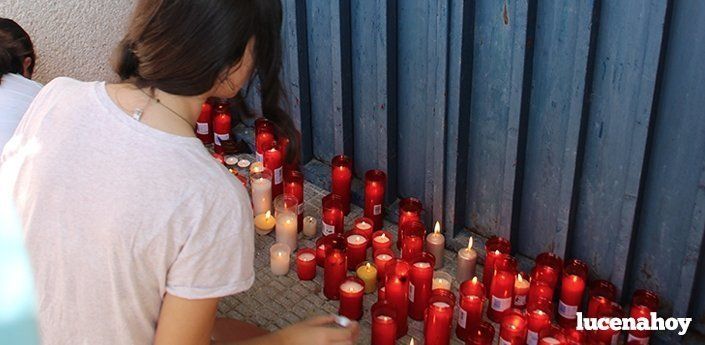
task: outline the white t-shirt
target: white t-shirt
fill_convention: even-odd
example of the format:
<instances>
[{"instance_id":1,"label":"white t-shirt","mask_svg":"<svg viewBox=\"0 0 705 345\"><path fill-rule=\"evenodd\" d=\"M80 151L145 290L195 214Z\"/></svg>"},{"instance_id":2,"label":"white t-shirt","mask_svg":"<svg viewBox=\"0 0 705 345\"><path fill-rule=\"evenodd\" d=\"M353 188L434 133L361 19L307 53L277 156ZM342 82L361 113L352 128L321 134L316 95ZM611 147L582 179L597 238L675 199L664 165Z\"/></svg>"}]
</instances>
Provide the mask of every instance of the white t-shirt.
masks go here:
<instances>
[{"instance_id":1,"label":"white t-shirt","mask_svg":"<svg viewBox=\"0 0 705 345\"><path fill-rule=\"evenodd\" d=\"M42 85L17 74L6 74L2 76L0 83L0 152L2 152L4 145L10 138L25 112L36 95L42 87Z\"/></svg>"},{"instance_id":2,"label":"white t-shirt","mask_svg":"<svg viewBox=\"0 0 705 345\"><path fill-rule=\"evenodd\" d=\"M8 188L20 213L37 286L41 337L44 344L152 344L164 293L188 299L214 298L233 294L249 289L254 280L253 260L254 248L252 212L246 189L225 168L213 159L198 139L171 135L133 120L111 101L102 82L81 82L66 78L58 78L44 87L28 110L0 158L0 189Z\"/></svg>"}]
</instances>

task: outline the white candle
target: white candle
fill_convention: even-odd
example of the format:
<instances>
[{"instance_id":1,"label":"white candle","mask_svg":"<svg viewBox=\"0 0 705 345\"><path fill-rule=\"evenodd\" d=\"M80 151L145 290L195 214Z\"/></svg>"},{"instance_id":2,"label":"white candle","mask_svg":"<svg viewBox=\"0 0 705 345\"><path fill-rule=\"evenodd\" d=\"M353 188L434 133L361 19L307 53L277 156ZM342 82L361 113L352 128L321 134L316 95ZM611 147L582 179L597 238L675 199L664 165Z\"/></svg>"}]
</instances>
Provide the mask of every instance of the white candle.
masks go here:
<instances>
[{"instance_id":1,"label":"white candle","mask_svg":"<svg viewBox=\"0 0 705 345\"><path fill-rule=\"evenodd\" d=\"M353 245L358 245L363 244L366 240L367 239L363 236L355 234L354 234L347 237L347 242Z\"/></svg>"},{"instance_id":2,"label":"white candle","mask_svg":"<svg viewBox=\"0 0 705 345\"><path fill-rule=\"evenodd\" d=\"M448 308L451 306L447 303L438 301L439 302L434 302L433 305L440 308Z\"/></svg>"},{"instance_id":3,"label":"white candle","mask_svg":"<svg viewBox=\"0 0 705 345\"><path fill-rule=\"evenodd\" d=\"M476 276L477 252L472 248L473 244L473 239L474 238L470 237L467 247L462 249L458 251L457 260L457 265L456 278L460 284Z\"/></svg>"},{"instance_id":4,"label":"white candle","mask_svg":"<svg viewBox=\"0 0 705 345\"><path fill-rule=\"evenodd\" d=\"M443 263L445 248L445 239L444 235L440 231L440 223L437 221L434 228L434 232L430 233L426 239L426 243L427 251L433 255L435 259L435 269L443 268Z\"/></svg>"},{"instance_id":5,"label":"white candle","mask_svg":"<svg viewBox=\"0 0 705 345\"><path fill-rule=\"evenodd\" d=\"M432 290L437 289L444 289L450 291L452 282L452 276L446 272L440 271L436 271L433 276L432 285Z\"/></svg>"},{"instance_id":6,"label":"white candle","mask_svg":"<svg viewBox=\"0 0 705 345\"><path fill-rule=\"evenodd\" d=\"M271 270L274 275L283 275L287 274L289 270L291 249L287 245L283 243L276 243L270 247L270 266Z\"/></svg>"},{"instance_id":7,"label":"white candle","mask_svg":"<svg viewBox=\"0 0 705 345\"><path fill-rule=\"evenodd\" d=\"M303 221L303 231L304 235L308 237L312 237L316 236L317 230L317 221L314 217L310 216L306 216Z\"/></svg>"},{"instance_id":8,"label":"white candle","mask_svg":"<svg viewBox=\"0 0 705 345\"><path fill-rule=\"evenodd\" d=\"M381 261L388 261L392 259L392 256L387 254L380 254L375 257L377 258Z\"/></svg>"},{"instance_id":9,"label":"white candle","mask_svg":"<svg viewBox=\"0 0 705 345\"><path fill-rule=\"evenodd\" d=\"M344 283L340 285L340 290L352 293L356 293L362 291L364 287L360 284L354 281L345 281Z\"/></svg>"},{"instance_id":10,"label":"white candle","mask_svg":"<svg viewBox=\"0 0 705 345\"><path fill-rule=\"evenodd\" d=\"M298 256L299 259L303 261L310 261L314 259L315 259L315 255L312 253L307 252L299 255Z\"/></svg>"},{"instance_id":11,"label":"white candle","mask_svg":"<svg viewBox=\"0 0 705 345\"><path fill-rule=\"evenodd\" d=\"M356 225L359 230L364 230L362 231L368 230L372 227L371 224L368 223L364 221L362 221Z\"/></svg>"},{"instance_id":12,"label":"white candle","mask_svg":"<svg viewBox=\"0 0 705 345\"><path fill-rule=\"evenodd\" d=\"M276 217L276 225L275 229L276 237L276 242L286 244L291 250L296 250L297 246L297 217L295 213L288 211L283 212L279 212Z\"/></svg>"},{"instance_id":13,"label":"white candle","mask_svg":"<svg viewBox=\"0 0 705 345\"><path fill-rule=\"evenodd\" d=\"M264 213L271 210L272 202L272 183L270 179L264 178L256 178L251 181L251 185L253 208L253 213L256 215Z\"/></svg>"},{"instance_id":14,"label":"white candle","mask_svg":"<svg viewBox=\"0 0 705 345\"><path fill-rule=\"evenodd\" d=\"M426 262L416 262L415 264L414 262L414 266L421 269L430 267L430 264Z\"/></svg>"}]
</instances>

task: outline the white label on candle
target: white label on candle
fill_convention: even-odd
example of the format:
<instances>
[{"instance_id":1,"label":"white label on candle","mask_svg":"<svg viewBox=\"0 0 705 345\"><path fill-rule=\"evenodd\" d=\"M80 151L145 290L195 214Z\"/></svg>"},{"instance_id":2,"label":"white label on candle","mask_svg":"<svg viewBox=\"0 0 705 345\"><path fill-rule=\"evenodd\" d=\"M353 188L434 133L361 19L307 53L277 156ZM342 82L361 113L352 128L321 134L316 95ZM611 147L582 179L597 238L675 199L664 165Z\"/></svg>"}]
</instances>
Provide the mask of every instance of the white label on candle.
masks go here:
<instances>
[{"instance_id":1,"label":"white label on candle","mask_svg":"<svg viewBox=\"0 0 705 345\"><path fill-rule=\"evenodd\" d=\"M303 214L304 208L304 203L300 203L299 205L298 203L297 210L297 214Z\"/></svg>"},{"instance_id":2,"label":"white label on candle","mask_svg":"<svg viewBox=\"0 0 705 345\"><path fill-rule=\"evenodd\" d=\"M373 215L380 215L382 211L382 205L380 204L378 205L374 205L373 210Z\"/></svg>"},{"instance_id":3,"label":"white label on candle","mask_svg":"<svg viewBox=\"0 0 705 345\"><path fill-rule=\"evenodd\" d=\"M263 154L257 152L256 155L256 161L259 162L263 162Z\"/></svg>"},{"instance_id":4,"label":"white label on candle","mask_svg":"<svg viewBox=\"0 0 705 345\"><path fill-rule=\"evenodd\" d=\"M648 345L649 341L649 337L641 338L643 337L637 337L631 334L628 335L627 343L630 344L634 343L634 342L639 344Z\"/></svg>"},{"instance_id":5,"label":"white label on candle","mask_svg":"<svg viewBox=\"0 0 705 345\"><path fill-rule=\"evenodd\" d=\"M221 142L225 140L229 140L230 136L229 137L229 133L223 134L217 134L217 132L214 136L216 146L217 145L221 145Z\"/></svg>"},{"instance_id":6,"label":"white label on candle","mask_svg":"<svg viewBox=\"0 0 705 345\"><path fill-rule=\"evenodd\" d=\"M324 222L323 223L323 227L322 231L323 235L329 235L334 233L335 231L335 226L333 225L328 224Z\"/></svg>"},{"instance_id":7,"label":"white label on candle","mask_svg":"<svg viewBox=\"0 0 705 345\"><path fill-rule=\"evenodd\" d=\"M525 295L517 295L519 296L515 296L514 303L517 306L525 306L526 304L527 296Z\"/></svg>"},{"instance_id":8,"label":"white label on candle","mask_svg":"<svg viewBox=\"0 0 705 345\"><path fill-rule=\"evenodd\" d=\"M499 340L498 344L501 345L512 345L512 343L511 342L504 339L500 337Z\"/></svg>"},{"instance_id":9,"label":"white label on candle","mask_svg":"<svg viewBox=\"0 0 705 345\"><path fill-rule=\"evenodd\" d=\"M558 310L560 315L565 318L568 319L574 319L578 316L577 315L578 306L573 306L565 304L564 302L559 300L559 305Z\"/></svg>"},{"instance_id":10,"label":"white label on candle","mask_svg":"<svg viewBox=\"0 0 705 345\"><path fill-rule=\"evenodd\" d=\"M409 284L409 300L410 302L414 302L414 298L415 288L414 284L410 283Z\"/></svg>"},{"instance_id":11,"label":"white label on candle","mask_svg":"<svg viewBox=\"0 0 705 345\"><path fill-rule=\"evenodd\" d=\"M274 184L278 184L277 185L282 183L282 167L281 167L274 170Z\"/></svg>"},{"instance_id":12,"label":"white label on candle","mask_svg":"<svg viewBox=\"0 0 705 345\"><path fill-rule=\"evenodd\" d=\"M458 323L460 327L465 328L466 328L467 317L467 313L464 309L460 308L459 310L459 314Z\"/></svg>"},{"instance_id":13,"label":"white label on candle","mask_svg":"<svg viewBox=\"0 0 705 345\"><path fill-rule=\"evenodd\" d=\"M537 345L538 341L538 333L528 330L527 335L527 345Z\"/></svg>"},{"instance_id":14,"label":"white label on candle","mask_svg":"<svg viewBox=\"0 0 705 345\"><path fill-rule=\"evenodd\" d=\"M209 133L208 123L197 122L197 134L206 135Z\"/></svg>"},{"instance_id":15,"label":"white label on candle","mask_svg":"<svg viewBox=\"0 0 705 345\"><path fill-rule=\"evenodd\" d=\"M499 298L495 296L492 296L492 299L491 308L496 311L502 312L510 308L512 303L512 299L511 297L503 298Z\"/></svg>"}]
</instances>

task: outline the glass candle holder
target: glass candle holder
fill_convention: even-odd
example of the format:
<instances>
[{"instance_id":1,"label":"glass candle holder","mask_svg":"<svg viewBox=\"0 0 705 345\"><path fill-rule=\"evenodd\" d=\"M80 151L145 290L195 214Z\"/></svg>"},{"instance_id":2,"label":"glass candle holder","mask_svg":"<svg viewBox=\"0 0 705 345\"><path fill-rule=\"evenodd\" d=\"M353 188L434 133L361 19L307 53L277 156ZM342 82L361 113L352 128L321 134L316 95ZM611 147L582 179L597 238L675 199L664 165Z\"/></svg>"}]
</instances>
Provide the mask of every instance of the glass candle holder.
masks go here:
<instances>
[{"instance_id":1,"label":"glass candle holder","mask_svg":"<svg viewBox=\"0 0 705 345\"><path fill-rule=\"evenodd\" d=\"M410 261L411 266L409 282L409 316L415 320L423 320L424 312L428 305L428 301L431 295L431 290L433 279L435 259L431 253L423 252Z\"/></svg>"},{"instance_id":2,"label":"glass candle holder","mask_svg":"<svg viewBox=\"0 0 705 345\"><path fill-rule=\"evenodd\" d=\"M316 236L317 232L317 221L314 217L310 216L306 216L303 220L303 231L304 235L310 238Z\"/></svg>"},{"instance_id":3,"label":"glass candle holder","mask_svg":"<svg viewBox=\"0 0 705 345\"><path fill-rule=\"evenodd\" d=\"M551 322L553 314L553 302L544 298L541 298L527 305L527 312L526 317L528 322L527 329L527 344L534 345L538 343L540 332L545 329L551 326Z\"/></svg>"},{"instance_id":4,"label":"glass candle holder","mask_svg":"<svg viewBox=\"0 0 705 345\"><path fill-rule=\"evenodd\" d=\"M261 118L255 119L255 140L256 156L257 162L262 162L263 160L264 147L269 147L275 140L274 126L272 122L271 122L265 118Z\"/></svg>"},{"instance_id":5,"label":"glass candle holder","mask_svg":"<svg viewBox=\"0 0 705 345\"><path fill-rule=\"evenodd\" d=\"M539 338L538 345L568 345L567 339L564 334L562 329L559 325L555 324L551 324L549 327L545 328L539 332Z\"/></svg>"},{"instance_id":6,"label":"glass candle holder","mask_svg":"<svg viewBox=\"0 0 705 345\"><path fill-rule=\"evenodd\" d=\"M532 281L538 280L546 282L551 288L555 290L558 284L558 278L561 276L557 274L555 269L549 266L537 266L532 269L531 273L531 277Z\"/></svg>"},{"instance_id":7,"label":"glass candle holder","mask_svg":"<svg viewBox=\"0 0 705 345\"><path fill-rule=\"evenodd\" d=\"M654 291L642 289L638 289L633 294L630 312L630 317L636 320L643 318L650 319L651 312L657 312L660 304L658 294ZM635 343L642 344L648 344L653 331L643 330L629 330L627 342L629 344Z\"/></svg>"},{"instance_id":8,"label":"glass candle holder","mask_svg":"<svg viewBox=\"0 0 705 345\"><path fill-rule=\"evenodd\" d=\"M273 177L272 195L275 197L283 193L283 165L284 159L282 151L279 150L279 147L275 141L264 146L263 159L263 166L273 171Z\"/></svg>"},{"instance_id":9,"label":"glass candle holder","mask_svg":"<svg viewBox=\"0 0 705 345\"><path fill-rule=\"evenodd\" d=\"M276 243L270 247L270 266L271 270L274 275L285 275L289 272L290 258L291 251L290 247L283 243Z\"/></svg>"},{"instance_id":10,"label":"glass candle holder","mask_svg":"<svg viewBox=\"0 0 705 345\"><path fill-rule=\"evenodd\" d=\"M296 212L297 216L297 226L298 232L302 232L304 228L303 225L304 197L304 193L303 189L304 183L304 178L303 173L295 170L287 171L284 177L284 193L294 196L297 200L297 208Z\"/></svg>"},{"instance_id":11,"label":"glass candle holder","mask_svg":"<svg viewBox=\"0 0 705 345\"><path fill-rule=\"evenodd\" d=\"M519 272L516 276L514 287L514 294L512 307L518 309L524 309L527 305L528 299L528 295L530 288L530 282L527 275L523 272Z\"/></svg>"},{"instance_id":12,"label":"glass candle holder","mask_svg":"<svg viewBox=\"0 0 705 345\"><path fill-rule=\"evenodd\" d=\"M296 212L298 204L298 200L294 196L287 194L281 194L275 198L274 205L275 209L276 225L275 229L276 237L276 242L287 244L292 250L296 250L297 246L297 236L298 232L297 227L297 217Z\"/></svg>"},{"instance_id":13,"label":"glass candle holder","mask_svg":"<svg viewBox=\"0 0 705 345\"><path fill-rule=\"evenodd\" d=\"M591 318L596 316L598 308L602 306L607 306L616 299L616 286L610 282L605 280L596 280L590 283L588 291L588 306L586 316Z\"/></svg>"},{"instance_id":14,"label":"glass candle holder","mask_svg":"<svg viewBox=\"0 0 705 345\"><path fill-rule=\"evenodd\" d=\"M596 343L603 344L617 344L620 333L619 329L615 330L610 327L604 330L593 330L588 332L588 338ZM615 318L624 318L626 314L620 305L616 303L612 303L608 306L598 308L596 318L606 318L610 319Z\"/></svg>"},{"instance_id":15,"label":"glass candle holder","mask_svg":"<svg viewBox=\"0 0 705 345\"><path fill-rule=\"evenodd\" d=\"M494 262L495 270L490 293L490 308L488 308L488 317L493 321L501 323L505 315L510 309L512 305L512 299L516 274L517 260L505 253L504 256L498 259Z\"/></svg>"},{"instance_id":16,"label":"glass candle holder","mask_svg":"<svg viewBox=\"0 0 705 345\"><path fill-rule=\"evenodd\" d=\"M348 265L348 270L354 270L357 266L357 265L366 260L367 255L368 240L362 235L351 232L344 233L346 240L346 250Z\"/></svg>"},{"instance_id":17,"label":"glass candle holder","mask_svg":"<svg viewBox=\"0 0 705 345\"><path fill-rule=\"evenodd\" d=\"M380 170L368 170L365 175L365 199L364 216L372 220L374 230L380 229L383 225L383 208L387 178L385 173Z\"/></svg>"},{"instance_id":18,"label":"glass candle holder","mask_svg":"<svg viewBox=\"0 0 705 345\"><path fill-rule=\"evenodd\" d=\"M527 322L526 318L522 312L518 310L511 309L503 316L500 327L500 337L499 344L523 345L526 343L528 322Z\"/></svg>"},{"instance_id":19,"label":"glass candle holder","mask_svg":"<svg viewBox=\"0 0 705 345\"><path fill-rule=\"evenodd\" d=\"M400 228L404 223L412 221L422 222L422 218L423 206L420 200L416 198L410 197L400 199L398 207L399 218L397 223ZM397 249L401 249L402 241L405 235L400 231L397 241Z\"/></svg>"},{"instance_id":20,"label":"glass candle holder","mask_svg":"<svg viewBox=\"0 0 705 345\"><path fill-rule=\"evenodd\" d=\"M250 174L250 186L253 209L253 213L255 216L271 211L272 205L272 174L271 170L265 168L261 171Z\"/></svg>"},{"instance_id":21,"label":"glass candle holder","mask_svg":"<svg viewBox=\"0 0 705 345\"><path fill-rule=\"evenodd\" d=\"M213 143L213 129L211 125L212 119L212 104L205 102L201 106L201 111L197 120L196 132L196 136L201 140L204 145L208 145Z\"/></svg>"},{"instance_id":22,"label":"glass candle holder","mask_svg":"<svg viewBox=\"0 0 705 345\"><path fill-rule=\"evenodd\" d=\"M386 265L391 261L396 258L396 254L392 250L388 248L384 248L377 251L373 254L373 260L375 265L378 269L378 281L384 286L385 279Z\"/></svg>"},{"instance_id":23,"label":"glass candle holder","mask_svg":"<svg viewBox=\"0 0 705 345\"><path fill-rule=\"evenodd\" d=\"M567 262L563 272L562 282L559 301L558 312L558 320L560 325L565 328L574 328L577 321L577 313L580 309L586 285L588 269L585 263L576 259L572 259Z\"/></svg>"},{"instance_id":24,"label":"glass candle holder","mask_svg":"<svg viewBox=\"0 0 705 345\"><path fill-rule=\"evenodd\" d=\"M452 284L453 280L453 276L445 271L435 271L433 274L433 278L432 285L431 289L434 290L439 289L444 290L451 291Z\"/></svg>"},{"instance_id":25,"label":"glass candle holder","mask_svg":"<svg viewBox=\"0 0 705 345\"><path fill-rule=\"evenodd\" d=\"M427 308L425 312L424 321L424 344L429 345L449 345L451 332L454 307L455 307L455 297L450 291L444 290L434 290L432 295L429 299Z\"/></svg>"},{"instance_id":26,"label":"glass candle holder","mask_svg":"<svg viewBox=\"0 0 705 345\"><path fill-rule=\"evenodd\" d=\"M408 313L409 293L409 276L411 267L409 263L401 259L394 259L386 264L385 293L385 298L395 310L397 315L397 338L404 336L408 331L408 321L407 317Z\"/></svg>"},{"instance_id":27,"label":"glass candle holder","mask_svg":"<svg viewBox=\"0 0 705 345\"><path fill-rule=\"evenodd\" d=\"M390 232L383 230L378 230L373 233L372 237L372 241L373 253L375 253L381 249L391 249L392 243L392 235Z\"/></svg>"},{"instance_id":28,"label":"glass candle holder","mask_svg":"<svg viewBox=\"0 0 705 345\"><path fill-rule=\"evenodd\" d=\"M425 225L423 223L416 221L407 221L399 227L399 234L404 236L401 249L401 258L407 260L411 260L423 251L424 238L426 231Z\"/></svg>"},{"instance_id":29,"label":"glass candle holder","mask_svg":"<svg viewBox=\"0 0 705 345\"><path fill-rule=\"evenodd\" d=\"M331 192L341 197L342 210L345 215L349 214L350 208L351 182L352 182L352 160L349 156L342 155L334 156L331 163Z\"/></svg>"},{"instance_id":30,"label":"glass candle holder","mask_svg":"<svg viewBox=\"0 0 705 345\"><path fill-rule=\"evenodd\" d=\"M396 341L396 311L390 303L384 300L380 300L371 307L371 345L394 345Z\"/></svg>"},{"instance_id":31,"label":"glass candle holder","mask_svg":"<svg viewBox=\"0 0 705 345\"><path fill-rule=\"evenodd\" d=\"M341 234L330 234L332 235L323 236L316 240L316 258L318 266L323 267L325 260L326 254L330 249L335 248L344 251L346 247L345 242L345 237Z\"/></svg>"},{"instance_id":32,"label":"glass candle holder","mask_svg":"<svg viewBox=\"0 0 705 345\"><path fill-rule=\"evenodd\" d=\"M538 299L545 299L553 302L554 291L547 281L532 279L530 283L529 293L528 297L527 304L535 303Z\"/></svg>"},{"instance_id":33,"label":"glass candle holder","mask_svg":"<svg viewBox=\"0 0 705 345\"><path fill-rule=\"evenodd\" d=\"M359 217L354 220L353 226L353 230L357 233L365 236L368 241L368 246L372 246L373 225L371 219L364 217Z\"/></svg>"},{"instance_id":34,"label":"glass candle holder","mask_svg":"<svg viewBox=\"0 0 705 345\"><path fill-rule=\"evenodd\" d=\"M475 276L470 280L464 281L459 287L459 294L458 311L459 313L456 330L456 336L462 340L467 340L469 332L472 328L477 326L481 323L484 301L484 285Z\"/></svg>"},{"instance_id":35,"label":"glass candle holder","mask_svg":"<svg viewBox=\"0 0 705 345\"><path fill-rule=\"evenodd\" d=\"M331 300L338 300L340 296L340 286L346 277L346 256L343 250L332 247L330 249L326 247L326 256L324 264L324 282L323 291L325 297Z\"/></svg>"},{"instance_id":36,"label":"glass candle holder","mask_svg":"<svg viewBox=\"0 0 705 345\"><path fill-rule=\"evenodd\" d=\"M297 251L296 256L297 270L297 274L300 280L313 280L316 275L316 253L314 249L308 248L304 248Z\"/></svg>"},{"instance_id":37,"label":"glass candle holder","mask_svg":"<svg viewBox=\"0 0 705 345\"><path fill-rule=\"evenodd\" d=\"M545 266L553 269L554 276L546 277L551 285L555 289L558 280L562 275L562 271L564 264L563 259L557 255L551 252L545 252L537 255L535 262L537 267Z\"/></svg>"},{"instance_id":38,"label":"glass candle holder","mask_svg":"<svg viewBox=\"0 0 705 345\"><path fill-rule=\"evenodd\" d=\"M364 291L364 283L361 279L351 276L345 279L340 285L339 290L340 297L339 314L353 320L359 320L362 316L362 306Z\"/></svg>"},{"instance_id":39,"label":"glass candle holder","mask_svg":"<svg viewBox=\"0 0 705 345\"><path fill-rule=\"evenodd\" d=\"M502 257L502 254L509 254L511 249L511 245L508 239L496 236L491 236L485 244L485 261L483 269L483 281L486 291L486 295L490 295L490 290L494 273L494 263L497 258Z\"/></svg>"},{"instance_id":40,"label":"glass candle holder","mask_svg":"<svg viewBox=\"0 0 705 345\"><path fill-rule=\"evenodd\" d=\"M490 323L486 321L480 321L476 327L469 329L467 337L465 343L467 345L492 345L494 340L495 332L494 326Z\"/></svg>"},{"instance_id":41,"label":"glass candle holder","mask_svg":"<svg viewBox=\"0 0 705 345\"><path fill-rule=\"evenodd\" d=\"M323 235L329 235L333 233L343 233L344 229L344 215L342 209L341 198L337 195L333 194L329 194L322 198L322 221L323 227L322 231Z\"/></svg>"},{"instance_id":42,"label":"glass candle holder","mask_svg":"<svg viewBox=\"0 0 705 345\"><path fill-rule=\"evenodd\" d=\"M375 292L377 288L377 284L378 270L376 265L367 261L359 263L355 269L357 277L363 281L365 285L365 294L367 294Z\"/></svg>"}]
</instances>

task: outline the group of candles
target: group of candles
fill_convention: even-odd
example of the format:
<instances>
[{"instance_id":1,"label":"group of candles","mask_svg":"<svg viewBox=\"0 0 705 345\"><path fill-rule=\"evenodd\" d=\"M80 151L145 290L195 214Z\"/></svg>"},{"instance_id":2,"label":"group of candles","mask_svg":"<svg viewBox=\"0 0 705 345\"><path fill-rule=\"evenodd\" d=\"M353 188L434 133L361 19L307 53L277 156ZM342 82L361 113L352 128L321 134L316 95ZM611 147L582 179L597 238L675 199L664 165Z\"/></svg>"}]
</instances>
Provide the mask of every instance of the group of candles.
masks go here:
<instances>
[{"instance_id":1,"label":"group of candles","mask_svg":"<svg viewBox=\"0 0 705 345\"><path fill-rule=\"evenodd\" d=\"M471 237L467 246L458 251L456 278L459 283L457 299L452 290L453 277L445 272L436 270L443 267L445 239L437 222L433 232L428 234L422 219L423 206L417 198L405 198L399 201L398 235L395 243L392 233L383 230L383 204L387 175L381 170L370 170L365 175L364 216L355 219L352 229L344 231L344 218L349 213L352 175L352 160L343 155L332 158L331 193L322 199L322 236L316 240L315 248L303 248L296 251L298 232L313 238L317 233L317 220L310 216L303 218L303 175L295 169L284 171L282 179L276 177L283 168L282 149L276 144L274 132L266 129L269 122L258 120L256 127L257 162L250 167L250 179L256 231L263 235L275 229L277 242L270 248L271 271L276 275L288 274L291 254L295 250L297 276L302 280L314 280L318 266L323 268L323 293L326 298L340 301L339 314L358 321L363 315L363 295L377 292L377 301L370 310L372 323L371 344L391 344L408 332L408 318L424 322L425 344L446 344L450 342L453 319L457 311L455 335L467 344L492 344L495 333L493 325L483 319L483 314L500 325L499 344L581 344L590 341L597 343L616 344L620 331L602 330L586 332L576 330L576 313L582 309L583 300L587 299L586 317L621 317L626 313L616 302L616 287L606 280L595 280L587 287L588 266L577 258L565 262L553 253L542 253L536 257L535 265L529 275L518 271L517 260L510 255L510 241L500 237L490 237L485 244L485 263L481 282L476 275L477 255ZM647 317L658 309L658 297L653 291L637 290L633 296L630 314L633 318ZM629 331L628 343L648 344L650 331ZM271 150L280 151L277 155L269 154Z\"/></svg>"}]
</instances>

